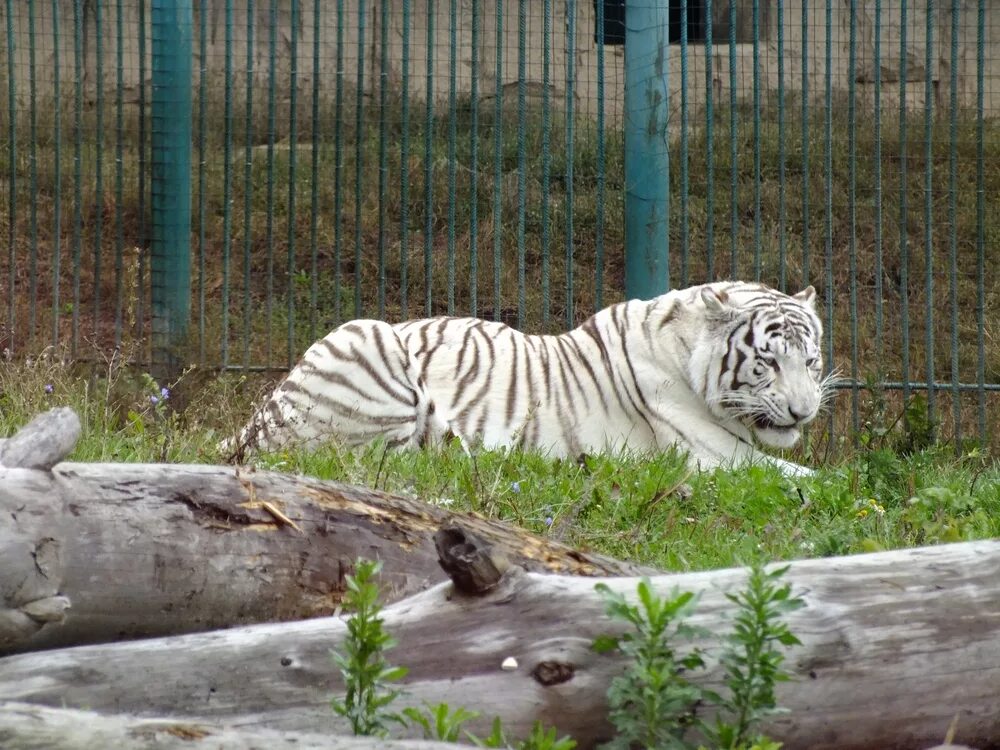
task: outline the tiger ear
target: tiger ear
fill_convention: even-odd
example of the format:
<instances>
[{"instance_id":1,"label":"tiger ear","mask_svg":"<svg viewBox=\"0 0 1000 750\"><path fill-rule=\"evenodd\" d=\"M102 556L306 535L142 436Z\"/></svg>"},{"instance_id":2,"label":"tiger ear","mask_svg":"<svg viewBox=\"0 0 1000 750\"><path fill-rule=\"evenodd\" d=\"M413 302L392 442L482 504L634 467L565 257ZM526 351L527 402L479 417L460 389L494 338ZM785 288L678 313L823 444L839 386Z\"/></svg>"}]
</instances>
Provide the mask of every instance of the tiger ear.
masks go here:
<instances>
[{"instance_id":1,"label":"tiger ear","mask_svg":"<svg viewBox=\"0 0 1000 750\"><path fill-rule=\"evenodd\" d=\"M793 298L815 309L816 293L815 289L811 284L801 291L793 295Z\"/></svg>"},{"instance_id":2,"label":"tiger ear","mask_svg":"<svg viewBox=\"0 0 1000 750\"><path fill-rule=\"evenodd\" d=\"M715 315L725 315L730 309L730 300L728 294L721 290L717 291L707 286L702 288L700 294L703 302L708 312Z\"/></svg>"}]
</instances>

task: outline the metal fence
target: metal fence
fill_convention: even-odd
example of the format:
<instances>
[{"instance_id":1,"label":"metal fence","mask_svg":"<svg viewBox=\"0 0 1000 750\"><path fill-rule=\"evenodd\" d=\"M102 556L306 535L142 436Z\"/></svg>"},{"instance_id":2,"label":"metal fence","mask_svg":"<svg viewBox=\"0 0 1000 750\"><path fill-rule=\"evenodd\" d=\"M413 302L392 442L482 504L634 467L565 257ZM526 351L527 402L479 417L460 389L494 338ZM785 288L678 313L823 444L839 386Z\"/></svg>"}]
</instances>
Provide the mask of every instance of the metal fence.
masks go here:
<instances>
[{"instance_id":1,"label":"metal fence","mask_svg":"<svg viewBox=\"0 0 1000 750\"><path fill-rule=\"evenodd\" d=\"M755 278L785 289L815 283L824 302L828 357L844 374L843 420L857 435L887 390L912 400L946 438L989 437L1000 389L1000 273L986 255L1000 243L1000 215L986 206L1000 185L1000 21L985 0L889 1L671 0L669 7L586 0L203 0L194 7L189 27L167 31L191 39L190 113L162 99L163 41L156 14L184 0L6 0L0 10L6 47L0 65L7 96L0 127L6 141L0 166L5 191L2 349L19 356L56 344L78 359L117 345L148 366L158 300L151 297L151 278L163 272L162 242L190 243L190 327L180 355L185 362L228 369L276 371L289 367L308 344L341 320L364 315L392 319L443 313L496 317L531 331L559 331L626 294L626 279L676 287L722 277ZM177 165L190 174L191 232L164 223L185 213L173 207L151 211L151 186ZM174 160L157 129L191 123L192 166ZM660 41L638 53L623 46L625 10ZM651 260L636 250L644 228L664 254ZM644 137L645 158L625 149L627 132ZM644 79L651 84L629 99L624 82Z\"/></svg>"}]
</instances>

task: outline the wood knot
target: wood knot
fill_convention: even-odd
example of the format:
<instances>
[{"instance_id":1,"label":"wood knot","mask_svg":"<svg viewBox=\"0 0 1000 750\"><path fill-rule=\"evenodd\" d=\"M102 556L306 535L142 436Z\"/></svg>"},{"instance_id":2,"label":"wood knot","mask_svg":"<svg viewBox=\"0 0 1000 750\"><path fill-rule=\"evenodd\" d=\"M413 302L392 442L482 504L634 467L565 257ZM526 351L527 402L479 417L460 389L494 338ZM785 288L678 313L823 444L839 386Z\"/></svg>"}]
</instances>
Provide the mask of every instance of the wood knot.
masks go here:
<instances>
[{"instance_id":1,"label":"wood knot","mask_svg":"<svg viewBox=\"0 0 1000 750\"><path fill-rule=\"evenodd\" d=\"M575 673L575 667L571 664L553 661L544 661L537 664L532 672L532 676L541 684L545 686L550 686L566 682L572 679Z\"/></svg>"},{"instance_id":2,"label":"wood knot","mask_svg":"<svg viewBox=\"0 0 1000 750\"><path fill-rule=\"evenodd\" d=\"M511 565L504 555L474 535L457 525L450 525L441 528L434 535L434 541L441 566L451 579L456 589L467 594L480 595L494 588Z\"/></svg>"}]
</instances>

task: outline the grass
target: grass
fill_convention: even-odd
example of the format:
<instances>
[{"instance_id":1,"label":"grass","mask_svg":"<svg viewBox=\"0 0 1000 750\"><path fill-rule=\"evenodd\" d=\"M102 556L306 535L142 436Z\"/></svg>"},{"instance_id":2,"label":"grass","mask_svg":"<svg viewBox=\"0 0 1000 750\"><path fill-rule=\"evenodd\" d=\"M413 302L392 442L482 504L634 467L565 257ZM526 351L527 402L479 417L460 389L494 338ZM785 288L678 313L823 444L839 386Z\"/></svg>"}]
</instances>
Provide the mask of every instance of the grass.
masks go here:
<instances>
[{"instance_id":1,"label":"grass","mask_svg":"<svg viewBox=\"0 0 1000 750\"><path fill-rule=\"evenodd\" d=\"M484 452L469 460L455 444L424 452L384 453L377 445L354 453L332 447L312 453L294 452L262 456L256 462L259 467L366 485L505 520L574 546L677 571L740 565L753 561L826 556L1000 536L1000 463L972 450L956 458L952 449L929 448L905 454L907 437L898 427L864 436L865 449L825 463L816 455L803 458L819 468L815 476L791 480L769 468L689 474L680 457L671 453L652 457L587 457L580 461L555 461L533 453ZM215 442L232 432L249 409L245 388L237 376L214 377L187 383L188 403L176 412L175 394L185 392L185 381L168 385L173 390L167 402L151 403L163 386L113 361L98 372L46 357L0 369L0 434L10 434L40 410L63 404L75 407L83 422L83 435L71 459L83 461L123 461L218 462Z\"/></svg>"}]
</instances>

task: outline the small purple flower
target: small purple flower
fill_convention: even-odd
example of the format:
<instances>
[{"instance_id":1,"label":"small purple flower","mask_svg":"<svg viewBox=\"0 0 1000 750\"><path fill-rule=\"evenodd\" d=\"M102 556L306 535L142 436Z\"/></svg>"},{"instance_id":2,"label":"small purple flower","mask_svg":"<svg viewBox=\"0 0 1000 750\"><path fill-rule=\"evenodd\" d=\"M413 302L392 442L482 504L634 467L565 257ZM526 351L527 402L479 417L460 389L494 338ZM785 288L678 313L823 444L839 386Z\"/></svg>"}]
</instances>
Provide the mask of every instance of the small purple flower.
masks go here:
<instances>
[{"instance_id":1,"label":"small purple flower","mask_svg":"<svg viewBox=\"0 0 1000 750\"><path fill-rule=\"evenodd\" d=\"M170 396L170 390L166 387L162 387L160 393L160 398L163 400L168 400Z\"/></svg>"},{"instance_id":2,"label":"small purple flower","mask_svg":"<svg viewBox=\"0 0 1000 750\"><path fill-rule=\"evenodd\" d=\"M516 493L520 493L521 489L519 481L515 481L511 483L510 487L512 492Z\"/></svg>"},{"instance_id":3,"label":"small purple flower","mask_svg":"<svg viewBox=\"0 0 1000 750\"><path fill-rule=\"evenodd\" d=\"M159 401L160 400L156 395L152 395L151 397L150 395L150 400L151 404L156 405Z\"/></svg>"},{"instance_id":4,"label":"small purple flower","mask_svg":"<svg viewBox=\"0 0 1000 750\"><path fill-rule=\"evenodd\" d=\"M549 516L545 518L545 523L547 527L551 527L554 519L550 516Z\"/></svg>"},{"instance_id":5,"label":"small purple flower","mask_svg":"<svg viewBox=\"0 0 1000 750\"><path fill-rule=\"evenodd\" d=\"M54 390L53 384L49 383L44 386L44 390L46 394L52 394Z\"/></svg>"}]
</instances>

